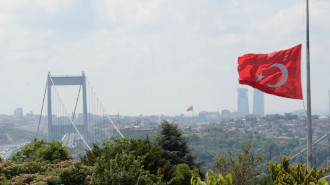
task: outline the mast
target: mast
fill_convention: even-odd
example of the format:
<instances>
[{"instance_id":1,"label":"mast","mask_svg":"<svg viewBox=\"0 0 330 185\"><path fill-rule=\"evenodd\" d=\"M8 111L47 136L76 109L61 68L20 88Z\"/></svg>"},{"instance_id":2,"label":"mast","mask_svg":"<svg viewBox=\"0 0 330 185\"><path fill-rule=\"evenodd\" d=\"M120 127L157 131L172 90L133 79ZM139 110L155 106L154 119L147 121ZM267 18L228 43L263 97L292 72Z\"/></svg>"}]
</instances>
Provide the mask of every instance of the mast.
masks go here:
<instances>
[{"instance_id":1,"label":"mast","mask_svg":"<svg viewBox=\"0 0 330 185\"><path fill-rule=\"evenodd\" d=\"M193 126L195 123L194 114L194 110L192 110L193 118Z\"/></svg>"},{"instance_id":2,"label":"mast","mask_svg":"<svg viewBox=\"0 0 330 185\"><path fill-rule=\"evenodd\" d=\"M310 171L312 167L312 134L311 115L311 98L310 79L310 56L309 37L309 2L310 1L306 0L306 56L307 54L306 58L307 82L307 169Z\"/></svg>"}]
</instances>

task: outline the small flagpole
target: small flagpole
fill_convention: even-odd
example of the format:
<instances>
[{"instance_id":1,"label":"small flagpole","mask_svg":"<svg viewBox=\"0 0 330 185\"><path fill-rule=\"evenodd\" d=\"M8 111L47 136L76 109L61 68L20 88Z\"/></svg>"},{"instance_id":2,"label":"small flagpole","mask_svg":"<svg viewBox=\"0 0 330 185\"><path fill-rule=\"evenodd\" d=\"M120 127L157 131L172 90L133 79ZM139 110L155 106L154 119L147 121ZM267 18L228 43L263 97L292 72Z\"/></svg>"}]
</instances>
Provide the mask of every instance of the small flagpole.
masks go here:
<instances>
[{"instance_id":1,"label":"small flagpole","mask_svg":"<svg viewBox=\"0 0 330 185\"><path fill-rule=\"evenodd\" d=\"M310 56L309 37L309 2L310 1L306 0L306 45L306 55L307 53L306 60L306 64L307 64L306 68L307 72L307 169L310 171L312 168L312 136L311 109L311 98L310 79Z\"/></svg>"},{"instance_id":2,"label":"small flagpole","mask_svg":"<svg viewBox=\"0 0 330 185\"><path fill-rule=\"evenodd\" d=\"M193 119L193 126L195 122L194 119L194 109L192 109Z\"/></svg>"}]
</instances>

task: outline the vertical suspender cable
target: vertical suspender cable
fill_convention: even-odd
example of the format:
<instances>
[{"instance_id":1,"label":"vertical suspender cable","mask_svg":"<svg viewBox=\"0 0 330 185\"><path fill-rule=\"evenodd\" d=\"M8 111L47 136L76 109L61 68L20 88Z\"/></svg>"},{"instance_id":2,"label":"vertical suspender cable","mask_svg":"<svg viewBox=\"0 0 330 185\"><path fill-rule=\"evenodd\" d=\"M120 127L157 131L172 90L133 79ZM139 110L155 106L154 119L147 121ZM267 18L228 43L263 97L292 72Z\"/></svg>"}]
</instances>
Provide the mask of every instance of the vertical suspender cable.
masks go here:
<instances>
[{"instance_id":1,"label":"vertical suspender cable","mask_svg":"<svg viewBox=\"0 0 330 185\"><path fill-rule=\"evenodd\" d=\"M87 106L87 117L89 126L88 126L91 133L89 136L91 138L89 139L90 143L95 143L94 138L95 133L94 132L95 129L93 124L91 120L91 105L90 107L91 103L90 90L90 85L89 81L86 81L86 91L87 101L89 106Z\"/></svg>"},{"instance_id":2,"label":"vertical suspender cable","mask_svg":"<svg viewBox=\"0 0 330 185\"><path fill-rule=\"evenodd\" d=\"M81 89L81 85L80 84L77 97L74 109L74 112L72 114L72 121L74 122L76 115L76 110L79 98ZM73 130L72 129L72 125L70 128L70 132L71 134ZM69 121L68 124L69 126Z\"/></svg>"},{"instance_id":3,"label":"vertical suspender cable","mask_svg":"<svg viewBox=\"0 0 330 185\"><path fill-rule=\"evenodd\" d=\"M113 131L112 127L118 132L121 137L124 137L122 133L120 131L116 126L112 120L109 115L105 114L106 110L105 112L104 106L103 108L101 104L96 105L101 107L98 108L103 109L103 113L105 120L106 118L110 121L107 122L110 123L112 131ZM91 96L91 105L93 106L90 106L93 113L92 114L94 118L95 103L94 100L96 97L95 91L94 93L92 86L91 88L90 82L88 82L89 87ZM94 128L95 133L96 141L100 139L97 138L102 137L99 133L100 133L104 134L104 137L105 137L105 133L103 132L102 131L100 126L103 124L100 124L96 125L95 121L94 123L95 127ZM101 139L105 139L105 138L99 138ZM102 129L105 130L107 129Z\"/></svg>"},{"instance_id":4,"label":"vertical suspender cable","mask_svg":"<svg viewBox=\"0 0 330 185\"><path fill-rule=\"evenodd\" d=\"M87 113L88 112L87 116L88 116L89 129L91 129L92 133L91 139L91 143L94 143L94 138L93 140L94 134L94 128L91 122L90 115L90 108L91 110L90 105L90 86L88 81L87 84L87 96L88 100L87 98L88 104L89 106L87 107L88 109Z\"/></svg>"},{"instance_id":5,"label":"vertical suspender cable","mask_svg":"<svg viewBox=\"0 0 330 185\"><path fill-rule=\"evenodd\" d=\"M38 127L36 135L35 139L36 138L37 140L38 136L39 130L41 122L42 115L43 111L44 104L46 92L47 92L48 80L46 82L46 86L45 87L43 99L41 109L38 123Z\"/></svg>"},{"instance_id":6,"label":"vertical suspender cable","mask_svg":"<svg viewBox=\"0 0 330 185\"><path fill-rule=\"evenodd\" d=\"M74 109L73 116L72 114L72 119L74 122L76 110L79 98L81 89L81 84L78 91L78 93L75 106Z\"/></svg>"}]
</instances>

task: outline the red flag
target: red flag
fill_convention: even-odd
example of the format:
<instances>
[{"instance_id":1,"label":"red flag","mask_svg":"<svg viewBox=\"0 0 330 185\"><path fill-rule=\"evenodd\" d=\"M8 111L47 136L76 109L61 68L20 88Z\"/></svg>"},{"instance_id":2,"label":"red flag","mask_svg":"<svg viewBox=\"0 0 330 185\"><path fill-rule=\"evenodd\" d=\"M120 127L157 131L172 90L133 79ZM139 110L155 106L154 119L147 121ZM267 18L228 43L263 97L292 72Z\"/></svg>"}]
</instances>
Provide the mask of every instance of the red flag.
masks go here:
<instances>
[{"instance_id":1,"label":"red flag","mask_svg":"<svg viewBox=\"0 0 330 185\"><path fill-rule=\"evenodd\" d=\"M238 58L238 63L239 83L249 85L262 91L266 93L288 98L298 99L302 99L301 76L301 69L300 65L301 57L301 44L289 49L266 54L247 54L242 56Z\"/></svg>"},{"instance_id":2,"label":"red flag","mask_svg":"<svg viewBox=\"0 0 330 185\"><path fill-rule=\"evenodd\" d=\"M193 106L190 106L187 110L187 112L192 111L193 110Z\"/></svg>"}]
</instances>

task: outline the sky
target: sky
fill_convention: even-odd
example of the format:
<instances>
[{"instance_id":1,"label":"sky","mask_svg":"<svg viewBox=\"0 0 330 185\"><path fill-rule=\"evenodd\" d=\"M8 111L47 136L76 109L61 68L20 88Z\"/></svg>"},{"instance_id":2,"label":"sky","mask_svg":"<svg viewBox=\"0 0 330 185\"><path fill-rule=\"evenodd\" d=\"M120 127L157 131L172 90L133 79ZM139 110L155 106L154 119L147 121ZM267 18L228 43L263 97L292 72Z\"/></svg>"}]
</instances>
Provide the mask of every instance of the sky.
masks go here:
<instances>
[{"instance_id":1,"label":"sky","mask_svg":"<svg viewBox=\"0 0 330 185\"><path fill-rule=\"evenodd\" d=\"M119 112L123 115L175 115L182 114L191 115L185 110L193 104L195 113L202 111L220 111L225 109L237 111L237 88L248 87L250 110L252 112L253 88L238 84L237 57L247 53L267 53L285 49L303 43L302 56L302 82L304 98L306 97L306 72L305 31L306 9L304 0L221 0L107 0L90 1L86 0L33 0L29 1L13 0L0 0L0 114L12 114L15 108L22 107L25 113L32 111L39 115L41 107L47 74L58 75L80 75L84 70L88 80L107 113L112 114ZM311 83L312 87L312 112L319 110L328 111L330 82L330 34L330 0L310 0ZM265 95L265 114L280 113L303 109L306 102L269 95ZM67 109L72 110L78 90L78 87L58 87L58 91Z\"/></svg>"}]
</instances>

